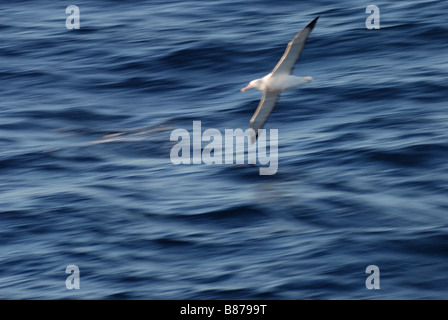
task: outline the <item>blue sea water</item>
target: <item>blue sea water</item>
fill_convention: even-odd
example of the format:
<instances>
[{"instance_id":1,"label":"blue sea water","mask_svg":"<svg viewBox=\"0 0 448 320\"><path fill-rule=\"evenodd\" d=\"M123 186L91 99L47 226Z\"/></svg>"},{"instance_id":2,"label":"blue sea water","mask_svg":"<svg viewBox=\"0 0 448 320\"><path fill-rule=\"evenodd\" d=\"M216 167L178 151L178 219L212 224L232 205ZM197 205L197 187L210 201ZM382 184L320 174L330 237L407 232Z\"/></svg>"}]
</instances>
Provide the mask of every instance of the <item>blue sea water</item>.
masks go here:
<instances>
[{"instance_id":1,"label":"blue sea water","mask_svg":"<svg viewBox=\"0 0 448 320\"><path fill-rule=\"evenodd\" d=\"M447 1L420 1L276 1L56 1L0 2L0 299L446 299L448 292L448 82ZM170 133L179 127L191 131L193 121L202 121L202 129L246 128L261 96L259 91L239 92L249 81L269 73L282 55L289 40L316 16L320 17L293 74L314 77L311 84L283 93L265 128L278 130L278 173L261 177L258 165L174 165L170 159ZM365 8L372 3L380 8L380 30L367 30ZM80 10L80 30L67 30L65 8L76 4ZM380 289L366 289L366 267L374 264L380 269ZM80 269L80 290L68 290L65 284L69 264Z\"/></svg>"}]
</instances>

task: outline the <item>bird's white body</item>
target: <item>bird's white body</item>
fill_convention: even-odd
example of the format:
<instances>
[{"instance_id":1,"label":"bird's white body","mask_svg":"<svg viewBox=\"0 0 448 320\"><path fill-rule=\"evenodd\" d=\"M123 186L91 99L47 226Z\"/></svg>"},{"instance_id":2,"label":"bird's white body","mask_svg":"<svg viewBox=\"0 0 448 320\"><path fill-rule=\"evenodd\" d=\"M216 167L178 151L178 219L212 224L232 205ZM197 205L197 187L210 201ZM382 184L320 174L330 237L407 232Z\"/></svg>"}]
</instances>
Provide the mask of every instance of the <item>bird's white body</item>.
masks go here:
<instances>
[{"instance_id":1,"label":"bird's white body","mask_svg":"<svg viewBox=\"0 0 448 320\"><path fill-rule=\"evenodd\" d=\"M248 87L242 89L243 92L251 88L254 88L262 91L271 92L280 92L298 87L312 81L312 77L299 77L286 74L274 75L270 73L262 78L251 81Z\"/></svg>"}]
</instances>

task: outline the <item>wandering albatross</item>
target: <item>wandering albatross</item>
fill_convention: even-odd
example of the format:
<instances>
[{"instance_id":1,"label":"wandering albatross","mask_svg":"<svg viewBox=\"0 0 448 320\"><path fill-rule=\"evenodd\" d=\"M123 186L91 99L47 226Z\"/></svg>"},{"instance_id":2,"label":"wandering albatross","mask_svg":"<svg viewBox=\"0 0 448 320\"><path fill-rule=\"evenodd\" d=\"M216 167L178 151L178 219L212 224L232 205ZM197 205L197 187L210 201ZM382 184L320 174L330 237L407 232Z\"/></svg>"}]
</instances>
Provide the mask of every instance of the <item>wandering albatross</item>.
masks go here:
<instances>
[{"instance_id":1,"label":"wandering albatross","mask_svg":"<svg viewBox=\"0 0 448 320\"><path fill-rule=\"evenodd\" d=\"M263 91L263 96L253 116L250 121L250 127L255 131L255 135L252 139L253 143L258 136L258 130L262 129L269 116L275 107L282 91L295 88L299 86L303 85L312 81L312 77L299 77L290 75L294 69L296 63L300 57L307 40L319 17L317 17L294 37L289 43L282 57L270 74L268 74L262 78L251 81L245 88L241 89L241 93L253 88Z\"/></svg>"}]
</instances>

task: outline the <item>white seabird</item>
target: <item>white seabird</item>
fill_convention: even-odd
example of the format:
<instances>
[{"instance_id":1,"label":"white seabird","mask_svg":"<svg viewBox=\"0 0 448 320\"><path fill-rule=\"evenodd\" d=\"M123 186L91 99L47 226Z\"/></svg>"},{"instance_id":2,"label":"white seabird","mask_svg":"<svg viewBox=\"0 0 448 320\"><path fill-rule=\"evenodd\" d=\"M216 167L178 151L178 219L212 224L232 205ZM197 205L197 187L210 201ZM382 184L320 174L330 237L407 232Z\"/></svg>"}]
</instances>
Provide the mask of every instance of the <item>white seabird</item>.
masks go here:
<instances>
[{"instance_id":1,"label":"white seabird","mask_svg":"<svg viewBox=\"0 0 448 320\"><path fill-rule=\"evenodd\" d=\"M296 63L300 57L307 40L319 17L317 17L294 37L289 43L282 57L275 67L272 72L262 78L251 81L245 88L241 89L241 93L253 88L263 91L263 96L253 116L250 121L250 126L255 132L255 137L251 140L255 141L258 136L258 130L262 129L269 116L275 107L282 91L295 88L299 86L303 85L312 81L312 77L299 77L290 75L294 69Z\"/></svg>"}]
</instances>

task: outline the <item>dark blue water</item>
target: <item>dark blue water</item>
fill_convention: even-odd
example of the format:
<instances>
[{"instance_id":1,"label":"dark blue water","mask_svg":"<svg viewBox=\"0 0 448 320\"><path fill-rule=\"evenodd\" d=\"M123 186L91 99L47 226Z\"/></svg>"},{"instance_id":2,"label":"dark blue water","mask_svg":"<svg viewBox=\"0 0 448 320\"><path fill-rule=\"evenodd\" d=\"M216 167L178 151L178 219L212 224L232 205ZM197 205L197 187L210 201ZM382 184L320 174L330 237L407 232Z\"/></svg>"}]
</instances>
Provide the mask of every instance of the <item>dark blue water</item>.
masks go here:
<instances>
[{"instance_id":1,"label":"dark blue water","mask_svg":"<svg viewBox=\"0 0 448 320\"><path fill-rule=\"evenodd\" d=\"M218 1L40 1L0 3L0 299L447 299L448 289L448 84L447 1L409 1L362 3L355 1ZM293 74L314 77L312 84L284 93L265 128L278 130L278 172L271 176L259 176L259 165L173 165L170 159L170 133L179 127L191 131L193 121L202 121L202 129L246 128L262 94L256 90L241 94L239 89L272 70L292 37L316 16L321 16ZM366 5L375 3L381 10L380 30L366 30ZM67 30L65 8L74 3L80 8L80 30ZM80 270L80 290L68 290L65 285L67 265L77 265ZM375 264L380 270L381 289L366 289L366 266Z\"/></svg>"}]
</instances>

